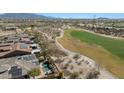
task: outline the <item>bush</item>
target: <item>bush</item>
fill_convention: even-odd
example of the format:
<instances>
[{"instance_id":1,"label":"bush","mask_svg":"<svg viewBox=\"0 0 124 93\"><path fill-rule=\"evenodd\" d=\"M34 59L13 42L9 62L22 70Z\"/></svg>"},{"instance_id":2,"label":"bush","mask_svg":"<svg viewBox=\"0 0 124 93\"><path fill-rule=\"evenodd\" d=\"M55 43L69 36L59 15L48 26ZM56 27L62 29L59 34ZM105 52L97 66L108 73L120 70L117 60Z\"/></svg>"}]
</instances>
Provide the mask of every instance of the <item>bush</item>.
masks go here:
<instances>
[{"instance_id":1,"label":"bush","mask_svg":"<svg viewBox=\"0 0 124 93\"><path fill-rule=\"evenodd\" d=\"M68 70L64 70L64 75L66 76L70 76L71 74L72 73Z\"/></svg>"},{"instance_id":2,"label":"bush","mask_svg":"<svg viewBox=\"0 0 124 93\"><path fill-rule=\"evenodd\" d=\"M72 71L74 68L72 64L70 68Z\"/></svg>"},{"instance_id":3,"label":"bush","mask_svg":"<svg viewBox=\"0 0 124 93\"><path fill-rule=\"evenodd\" d=\"M83 74L83 70L81 68L79 72L81 74Z\"/></svg>"},{"instance_id":4,"label":"bush","mask_svg":"<svg viewBox=\"0 0 124 93\"><path fill-rule=\"evenodd\" d=\"M81 65L83 63L81 62L77 62L77 65Z\"/></svg>"},{"instance_id":5,"label":"bush","mask_svg":"<svg viewBox=\"0 0 124 93\"><path fill-rule=\"evenodd\" d=\"M75 59L81 58L80 57L80 55L78 54L76 54L72 57Z\"/></svg>"},{"instance_id":6,"label":"bush","mask_svg":"<svg viewBox=\"0 0 124 93\"><path fill-rule=\"evenodd\" d=\"M34 77L40 75L40 69L38 68L33 68L35 69L31 69L28 73L28 75L34 78L36 78Z\"/></svg>"},{"instance_id":7,"label":"bush","mask_svg":"<svg viewBox=\"0 0 124 93\"><path fill-rule=\"evenodd\" d=\"M66 63L63 68L63 69L67 69L69 65L69 63Z\"/></svg>"},{"instance_id":8,"label":"bush","mask_svg":"<svg viewBox=\"0 0 124 93\"><path fill-rule=\"evenodd\" d=\"M78 72L73 72L72 74L71 72L70 79L74 79L78 78L79 74Z\"/></svg>"},{"instance_id":9,"label":"bush","mask_svg":"<svg viewBox=\"0 0 124 93\"><path fill-rule=\"evenodd\" d=\"M93 70L89 73L88 74L86 77L88 79L95 79L99 77L97 76L101 73L100 72L96 70Z\"/></svg>"}]
</instances>

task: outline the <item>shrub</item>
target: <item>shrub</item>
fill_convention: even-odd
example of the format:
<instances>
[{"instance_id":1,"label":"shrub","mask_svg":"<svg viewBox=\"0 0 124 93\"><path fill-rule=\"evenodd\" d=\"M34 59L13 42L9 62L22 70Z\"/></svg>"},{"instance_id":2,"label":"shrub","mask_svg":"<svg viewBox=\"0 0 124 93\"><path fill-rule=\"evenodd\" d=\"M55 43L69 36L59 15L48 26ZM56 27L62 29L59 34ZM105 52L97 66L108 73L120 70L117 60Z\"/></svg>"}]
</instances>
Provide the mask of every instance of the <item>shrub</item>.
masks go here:
<instances>
[{"instance_id":1,"label":"shrub","mask_svg":"<svg viewBox=\"0 0 124 93\"><path fill-rule=\"evenodd\" d=\"M79 72L81 74L83 74L83 70L81 68Z\"/></svg>"},{"instance_id":2,"label":"shrub","mask_svg":"<svg viewBox=\"0 0 124 93\"><path fill-rule=\"evenodd\" d=\"M83 64L81 62L77 62L78 66L79 65Z\"/></svg>"},{"instance_id":3,"label":"shrub","mask_svg":"<svg viewBox=\"0 0 124 93\"><path fill-rule=\"evenodd\" d=\"M31 69L28 73L28 75L34 78L36 78L34 77L40 75L40 69L38 68L33 68L35 69Z\"/></svg>"},{"instance_id":4,"label":"shrub","mask_svg":"<svg viewBox=\"0 0 124 93\"><path fill-rule=\"evenodd\" d=\"M63 69L67 69L69 65L69 63L66 63L63 68Z\"/></svg>"},{"instance_id":5,"label":"shrub","mask_svg":"<svg viewBox=\"0 0 124 93\"><path fill-rule=\"evenodd\" d=\"M74 67L73 66L72 64L70 68L72 71Z\"/></svg>"},{"instance_id":6,"label":"shrub","mask_svg":"<svg viewBox=\"0 0 124 93\"><path fill-rule=\"evenodd\" d=\"M100 72L94 69L95 70L93 70L89 73L88 74L86 77L88 79L95 79L99 77L97 76L101 73Z\"/></svg>"},{"instance_id":7,"label":"shrub","mask_svg":"<svg viewBox=\"0 0 124 93\"><path fill-rule=\"evenodd\" d=\"M70 77L71 79L75 79L78 78L79 74L78 72L75 72L71 73Z\"/></svg>"},{"instance_id":8,"label":"shrub","mask_svg":"<svg viewBox=\"0 0 124 93\"><path fill-rule=\"evenodd\" d=\"M73 57L75 59L77 59L81 56L79 54L75 54Z\"/></svg>"},{"instance_id":9,"label":"shrub","mask_svg":"<svg viewBox=\"0 0 124 93\"><path fill-rule=\"evenodd\" d=\"M66 76L70 76L71 74L72 73L68 70L64 70L64 75Z\"/></svg>"}]
</instances>

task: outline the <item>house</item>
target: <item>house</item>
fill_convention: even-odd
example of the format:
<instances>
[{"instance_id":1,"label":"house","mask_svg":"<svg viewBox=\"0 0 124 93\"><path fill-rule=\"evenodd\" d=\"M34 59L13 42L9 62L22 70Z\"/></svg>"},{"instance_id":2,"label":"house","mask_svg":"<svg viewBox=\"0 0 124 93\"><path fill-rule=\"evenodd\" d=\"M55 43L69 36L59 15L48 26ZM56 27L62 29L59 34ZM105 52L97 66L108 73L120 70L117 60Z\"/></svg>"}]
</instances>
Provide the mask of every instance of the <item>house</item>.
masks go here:
<instances>
[{"instance_id":1,"label":"house","mask_svg":"<svg viewBox=\"0 0 124 93\"><path fill-rule=\"evenodd\" d=\"M0 79L13 79L17 78L15 79L19 78L23 79L24 78L28 78L28 74L27 76L28 71L29 71L34 68L38 68L39 67L38 64L39 64L38 60L34 54L28 54L30 55L26 55L14 57L0 59Z\"/></svg>"},{"instance_id":2,"label":"house","mask_svg":"<svg viewBox=\"0 0 124 93\"><path fill-rule=\"evenodd\" d=\"M18 56L24 55L31 54L39 53L40 51L40 49L37 44L33 44L21 43L7 43L3 44L0 44L0 58L5 58L9 57Z\"/></svg>"},{"instance_id":3,"label":"house","mask_svg":"<svg viewBox=\"0 0 124 93\"><path fill-rule=\"evenodd\" d=\"M26 78L26 74L27 74L26 70L25 70L18 66L14 64L13 66L10 66L10 68L8 68L4 66L5 67L1 66L0 65L1 70L0 68L0 79L15 79L22 78ZM2 71L2 72L1 73L1 71Z\"/></svg>"},{"instance_id":4,"label":"house","mask_svg":"<svg viewBox=\"0 0 124 93\"><path fill-rule=\"evenodd\" d=\"M4 42L8 43L17 42L21 39L20 38L16 36L7 36L5 41Z\"/></svg>"},{"instance_id":5,"label":"house","mask_svg":"<svg viewBox=\"0 0 124 93\"><path fill-rule=\"evenodd\" d=\"M10 24L5 26L2 28L6 31L15 31L19 28L11 24Z\"/></svg>"},{"instance_id":6,"label":"house","mask_svg":"<svg viewBox=\"0 0 124 93\"><path fill-rule=\"evenodd\" d=\"M33 44L34 42L28 37L21 37L20 40L21 43Z\"/></svg>"},{"instance_id":7,"label":"house","mask_svg":"<svg viewBox=\"0 0 124 93\"><path fill-rule=\"evenodd\" d=\"M22 68L16 65L12 66L11 67L8 71L8 75L10 75L10 78L14 79L17 78L21 78L26 74L23 74L22 69Z\"/></svg>"},{"instance_id":8,"label":"house","mask_svg":"<svg viewBox=\"0 0 124 93\"><path fill-rule=\"evenodd\" d=\"M0 44L0 58L5 58L10 57L23 55L30 54L32 50L28 44L22 43L8 43L4 44Z\"/></svg>"},{"instance_id":9,"label":"house","mask_svg":"<svg viewBox=\"0 0 124 93\"><path fill-rule=\"evenodd\" d=\"M21 33L20 34L12 35L5 36L5 38L3 42L7 43L18 42L22 43L33 44L34 43L32 39L31 41L32 37L30 38L27 34Z\"/></svg>"}]
</instances>

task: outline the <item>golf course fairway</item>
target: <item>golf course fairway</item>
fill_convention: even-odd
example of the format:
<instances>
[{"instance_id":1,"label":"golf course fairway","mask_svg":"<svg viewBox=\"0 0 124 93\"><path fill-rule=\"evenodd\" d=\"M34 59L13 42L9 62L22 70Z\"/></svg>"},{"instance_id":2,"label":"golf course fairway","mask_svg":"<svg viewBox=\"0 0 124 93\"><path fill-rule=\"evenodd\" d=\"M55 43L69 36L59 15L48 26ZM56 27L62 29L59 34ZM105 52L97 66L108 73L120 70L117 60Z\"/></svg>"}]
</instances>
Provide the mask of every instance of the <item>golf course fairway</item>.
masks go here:
<instances>
[{"instance_id":1,"label":"golf course fairway","mask_svg":"<svg viewBox=\"0 0 124 93\"><path fill-rule=\"evenodd\" d=\"M58 40L61 45L63 45L63 47L71 51L80 53L92 59L103 66L110 72L119 78L124 78L124 40L119 40L107 37L102 36L95 34L84 31L82 31L75 29L66 29L63 37L59 39Z\"/></svg>"}]
</instances>

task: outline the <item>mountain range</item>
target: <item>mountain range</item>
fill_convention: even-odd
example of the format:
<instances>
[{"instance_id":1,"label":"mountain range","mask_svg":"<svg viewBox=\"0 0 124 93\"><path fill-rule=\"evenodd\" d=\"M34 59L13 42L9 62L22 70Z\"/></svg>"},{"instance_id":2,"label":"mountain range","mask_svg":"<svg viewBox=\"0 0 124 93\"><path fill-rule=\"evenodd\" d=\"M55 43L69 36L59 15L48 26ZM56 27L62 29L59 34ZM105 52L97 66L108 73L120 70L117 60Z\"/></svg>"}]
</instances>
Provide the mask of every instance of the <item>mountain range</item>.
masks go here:
<instances>
[{"instance_id":1,"label":"mountain range","mask_svg":"<svg viewBox=\"0 0 124 93\"><path fill-rule=\"evenodd\" d=\"M0 14L0 19L35 19L33 20L42 19L50 19L50 17L45 16L31 13L7 13L3 14Z\"/></svg>"},{"instance_id":2,"label":"mountain range","mask_svg":"<svg viewBox=\"0 0 124 93\"><path fill-rule=\"evenodd\" d=\"M11 20L16 19L20 19L18 20L23 19L39 20L47 20L58 19L56 20L61 19L67 19L67 18L59 18L47 16L44 16L40 14L30 13L3 13L5 14L0 14L0 19L5 19L9 20L13 19ZM95 19L102 20L111 20L109 18L100 17L98 18ZM75 18L69 18L68 19L72 19L72 20ZM88 20L93 20L91 19L90 19ZM82 17L82 19L83 19L83 18ZM86 20L87 20L87 19L86 18ZM122 19L121 18L121 20L122 20Z\"/></svg>"}]
</instances>

